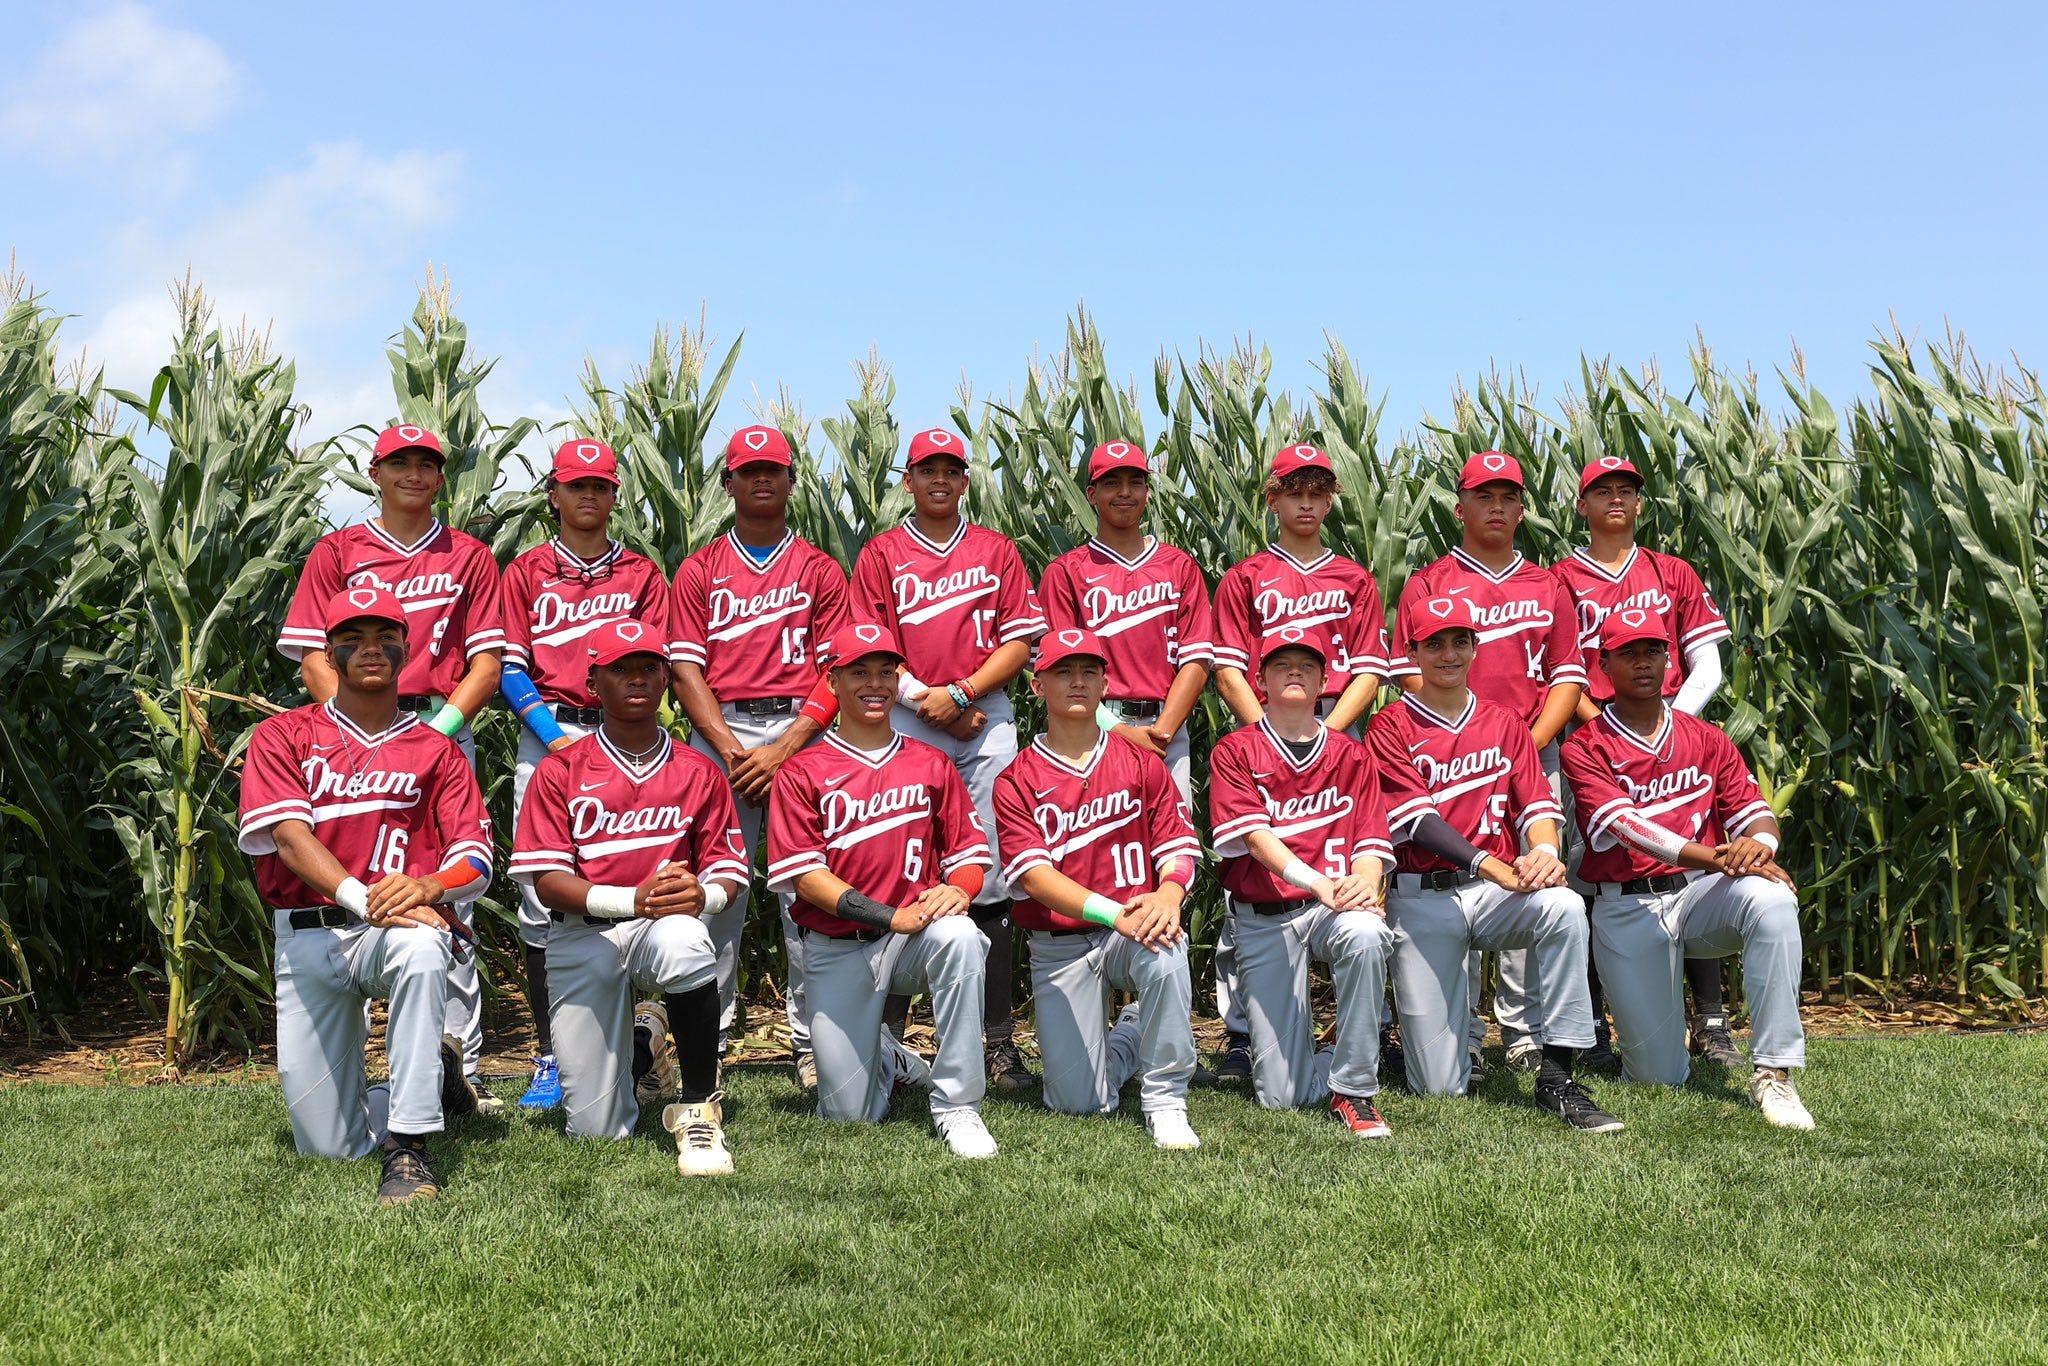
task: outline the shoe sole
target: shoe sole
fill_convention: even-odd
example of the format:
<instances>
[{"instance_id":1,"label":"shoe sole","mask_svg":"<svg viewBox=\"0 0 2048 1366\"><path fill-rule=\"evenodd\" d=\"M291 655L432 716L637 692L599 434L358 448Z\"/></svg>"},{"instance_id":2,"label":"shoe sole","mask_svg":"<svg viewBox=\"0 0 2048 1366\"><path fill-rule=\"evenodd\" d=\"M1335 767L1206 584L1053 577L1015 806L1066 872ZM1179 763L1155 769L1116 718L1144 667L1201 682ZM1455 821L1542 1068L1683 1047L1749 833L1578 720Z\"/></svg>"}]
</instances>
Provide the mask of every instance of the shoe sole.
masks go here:
<instances>
[{"instance_id":1,"label":"shoe sole","mask_svg":"<svg viewBox=\"0 0 2048 1366\"><path fill-rule=\"evenodd\" d=\"M733 1175L735 1168L729 1156L724 1164L718 1167L693 1167L684 1165L679 1159L678 1166L680 1175L687 1177L705 1177Z\"/></svg>"},{"instance_id":2,"label":"shoe sole","mask_svg":"<svg viewBox=\"0 0 2048 1366\"><path fill-rule=\"evenodd\" d=\"M426 1187L404 1196L391 1197L379 1196L377 1202L378 1208L392 1208L419 1201L435 1200L439 1192L439 1187Z\"/></svg>"}]
</instances>

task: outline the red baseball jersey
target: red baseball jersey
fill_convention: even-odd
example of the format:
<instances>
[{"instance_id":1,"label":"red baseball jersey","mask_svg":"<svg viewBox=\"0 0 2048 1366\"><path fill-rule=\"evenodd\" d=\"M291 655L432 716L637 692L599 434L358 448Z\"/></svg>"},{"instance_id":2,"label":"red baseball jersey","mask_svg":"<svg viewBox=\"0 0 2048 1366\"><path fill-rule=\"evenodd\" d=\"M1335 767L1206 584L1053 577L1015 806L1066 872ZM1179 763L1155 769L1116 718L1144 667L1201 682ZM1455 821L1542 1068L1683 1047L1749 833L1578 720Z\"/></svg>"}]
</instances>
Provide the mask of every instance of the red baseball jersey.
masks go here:
<instances>
[{"instance_id":1,"label":"red baseball jersey","mask_svg":"<svg viewBox=\"0 0 2048 1366\"><path fill-rule=\"evenodd\" d=\"M723 881L745 887L751 877L729 784L718 765L695 750L665 737L661 751L643 766L634 764L601 729L545 757L533 770L521 811L509 868L514 878L531 883L546 871L562 871L600 885L638 887L671 860L685 865L700 882Z\"/></svg>"},{"instance_id":2,"label":"red baseball jersey","mask_svg":"<svg viewBox=\"0 0 2048 1366\"><path fill-rule=\"evenodd\" d=\"M1397 834L1416 820L1434 810L1458 835L1507 862L1515 860L1529 825L1544 818L1563 822L1562 812L1552 796L1528 727L1508 710L1468 692L1466 704L1456 719L1440 714L1409 693L1379 712L1368 726L1365 741L1377 767L1391 826ZM1396 846L1397 868L1403 872L1450 871L1454 865L1409 840Z\"/></svg>"},{"instance_id":3,"label":"red baseball jersey","mask_svg":"<svg viewBox=\"0 0 2048 1366\"><path fill-rule=\"evenodd\" d=\"M1207 585L1191 555L1153 539L1141 555L1130 560L1092 538L1087 544L1057 557L1043 575L1037 593L1052 628L1076 626L1096 634L1109 652L1107 697L1121 700L1163 702L1180 667L1191 662L1211 663L1216 655Z\"/></svg>"},{"instance_id":4,"label":"red baseball jersey","mask_svg":"<svg viewBox=\"0 0 2048 1366\"><path fill-rule=\"evenodd\" d=\"M327 644L322 616L329 601L345 588L368 584L391 591L405 607L409 656L398 682L401 695L451 694L466 672L468 659L475 654L507 648L500 606L500 571L489 549L476 539L435 522L427 534L411 545L400 544L374 520L336 530L320 539L310 553L276 646L294 662Z\"/></svg>"},{"instance_id":5,"label":"red baseball jersey","mask_svg":"<svg viewBox=\"0 0 2048 1366\"><path fill-rule=\"evenodd\" d=\"M685 559L675 578L675 628L671 657L703 668L711 692L721 701L806 696L817 681L816 644L829 638L847 622L847 577L836 561L790 532L763 562L753 559L730 531Z\"/></svg>"},{"instance_id":6,"label":"red baseball jersey","mask_svg":"<svg viewBox=\"0 0 2048 1366\"><path fill-rule=\"evenodd\" d=\"M238 847L255 857L256 886L265 903L280 909L306 909L336 904L304 882L278 857L273 826L288 820L303 821L350 875L370 885L395 872L423 878L467 856L489 865L494 858L490 821L475 776L457 743L403 710L390 728L372 736L329 703L306 705L260 722L250 740L241 777Z\"/></svg>"},{"instance_id":7,"label":"red baseball jersey","mask_svg":"<svg viewBox=\"0 0 2048 1366\"><path fill-rule=\"evenodd\" d=\"M1087 889L1120 902L1157 887L1156 867L1167 858L1200 857L1200 847L1174 782L1161 759L1112 734L1103 733L1086 762L1077 768L1055 753L1040 736L1014 760L996 782L993 799L1005 881L1016 890L1025 871L1041 866L1051 866ZM1018 893L1014 911L1016 921L1028 930L1089 929L1091 923L1052 910Z\"/></svg>"},{"instance_id":8,"label":"red baseball jersey","mask_svg":"<svg viewBox=\"0 0 2048 1366\"><path fill-rule=\"evenodd\" d=\"M671 597L665 576L651 561L613 541L597 560L586 562L556 539L522 553L506 568L502 584L507 662L525 669L546 701L584 708L599 705L588 689L589 657L584 637L609 622L633 618L646 624L664 650L672 638Z\"/></svg>"},{"instance_id":9,"label":"red baseball jersey","mask_svg":"<svg viewBox=\"0 0 2048 1366\"><path fill-rule=\"evenodd\" d=\"M1628 809L1686 838L1712 847L1736 836L1758 820L1774 814L1733 742L1713 724L1666 707L1659 733L1646 739L1619 723L1611 709L1574 732L1561 747L1561 767L1574 795L1576 818L1588 846L1579 873L1588 882L1620 882L1681 871L1619 842L1608 829Z\"/></svg>"},{"instance_id":10,"label":"red baseball jersey","mask_svg":"<svg viewBox=\"0 0 2048 1366\"><path fill-rule=\"evenodd\" d=\"M1587 682L1571 598L1556 574L1517 555L1505 569L1496 574L1459 548L1411 576L1403 588L1397 618L1398 642L1393 674L1408 677L1420 672L1406 656L1409 622L1452 622L1471 626L1478 636L1478 648L1468 676L1468 686L1482 698L1508 708L1529 727L1540 714L1550 687Z\"/></svg>"},{"instance_id":11,"label":"red baseball jersey","mask_svg":"<svg viewBox=\"0 0 2048 1366\"><path fill-rule=\"evenodd\" d=\"M854 616L889 626L906 654L906 665L919 680L936 685L969 676L1000 646L1014 640L1031 640L1044 632L1047 623L1015 543L999 533L963 520L950 541L943 546L930 540L908 522L877 535L860 551L852 577L850 602Z\"/></svg>"},{"instance_id":12,"label":"red baseball jersey","mask_svg":"<svg viewBox=\"0 0 2048 1366\"><path fill-rule=\"evenodd\" d=\"M1252 902L1301 900L1306 894L1260 864L1248 851L1247 837L1261 828L1270 829L1296 857L1332 878L1350 874L1353 859L1370 854L1391 865L1394 859L1379 778L1363 744L1322 727L1305 757L1298 758L1264 720L1233 732L1214 745L1210 768L1210 803L1214 843L1222 860L1220 883L1233 898Z\"/></svg>"},{"instance_id":13,"label":"red baseball jersey","mask_svg":"<svg viewBox=\"0 0 2048 1366\"><path fill-rule=\"evenodd\" d=\"M809 871L827 870L870 898L893 907L907 905L961 866L992 866L990 844L955 765L934 747L898 735L880 752L864 752L830 733L786 762L775 776L768 825L768 880L773 891L794 893L796 880ZM791 915L802 926L836 937L869 928L797 898Z\"/></svg>"},{"instance_id":14,"label":"red baseball jersey","mask_svg":"<svg viewBox=\"0 0 2048 1366\"><path fill-rule=\"evenodd\" d=\"M1580 646L1586 669L1588 697L1603 705L1613 697L1612 683L1598 666L1598 636L1601 623L1614 611L1640 607L1657 613L1670 629L1670 666L1663 693L1673 697L1684 683L1684 654L1700 645L1716 643L1733 634L1693 566L1679 558L1635 546L1618 572L1609 570L1582 547L1553 568L1574 601Z\"/></svg>"},{"instance_id":15,"label":"red baseball jersey","mask_svg":"<svg viewBox=\"0 0 2048 1366\"><path fill-rule=\"evenodd\" d=\"M1385 677L1390 667L1384 605L1376 580L1362 565L1329 551L1306 564L1273 545L1229 569L1217 589L1215 663L1256 675L1260 642L1266 636L1290 626L1314 632L1325 642L1330 654L1323 697L1336 697L1361 673Z\"/></svg>"}]
</instances>

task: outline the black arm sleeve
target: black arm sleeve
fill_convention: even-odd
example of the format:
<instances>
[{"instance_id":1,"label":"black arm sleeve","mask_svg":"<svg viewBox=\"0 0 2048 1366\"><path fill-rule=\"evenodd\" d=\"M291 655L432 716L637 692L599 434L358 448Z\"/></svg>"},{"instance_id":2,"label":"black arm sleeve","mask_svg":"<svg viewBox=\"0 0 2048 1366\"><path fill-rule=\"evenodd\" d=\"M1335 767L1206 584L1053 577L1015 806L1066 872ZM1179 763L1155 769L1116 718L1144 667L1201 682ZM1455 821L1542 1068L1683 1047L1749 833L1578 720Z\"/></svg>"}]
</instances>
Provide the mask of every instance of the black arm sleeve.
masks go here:
<instances>
[{"instance_id":1,"label":"black arm sleeve","mask_svg":"<svg viewBox=\"0 0 2048 1366\"><path fill-rule=\"evenodd\" d=\"M839 897L834 912L841 918L884 930L890 929L895 910L853 889L850 888Z\"/></svg>"},{"instance_id":2,"label":"black arm sleeve","mask_svg":"<svg viewBox=\"0 0 2048 1366\"><path fill-rule=\"evenodd\" d=\"M1473 869L1480 857L1480 850L1461 836L1437 813L1430 812L1415 820L1409 828L1409 839L1424 849L1467 870Z\"/></svg>"}]
</instances>

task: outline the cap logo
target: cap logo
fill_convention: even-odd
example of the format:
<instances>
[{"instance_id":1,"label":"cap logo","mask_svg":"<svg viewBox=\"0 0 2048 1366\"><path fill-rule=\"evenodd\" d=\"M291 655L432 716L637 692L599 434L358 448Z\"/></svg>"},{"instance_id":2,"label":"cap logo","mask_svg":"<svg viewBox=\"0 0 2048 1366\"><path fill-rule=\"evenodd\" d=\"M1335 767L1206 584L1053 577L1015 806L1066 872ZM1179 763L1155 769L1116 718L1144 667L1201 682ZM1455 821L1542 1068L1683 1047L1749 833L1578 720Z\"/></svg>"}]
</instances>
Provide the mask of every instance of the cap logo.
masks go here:
<instances>
[{"instance_id":1,"label":"cap logo","mask_svg":"<svg viewBox=\"0 0 2048 1366\"><path fill-rule=\"evenodd\" d=\"M880 627L872 624L861 624L854 627L854 634L857 639L863 642L872 644L880 640L882 633Z\"/></svg>"},{"instance_id":2,"label":"cap logo","mask_svg":"<svg viewBox=\"0 0 2048 1366\"><path fill-rule=\"evenodd\" d=\"M1495 454L1483 457L1481 462L1484 468L1493 472L1498 472L1505 469L1507 461L1505 456Z\"/></svg>"},{"instance_id":3,"label":"cap logo","mask_svg":"<svg viewBox=\"0 0 2048 1366\"><path fill-rule=\"evenodd\" d=\"M1125 459L1131 454L1131 447L1126 442L1112 442L1105 447L1106 453L1115 459Z\"/></svg>"},{"instance_id":4,"label":"cap logo","mask_svg":"<svg viewBox=\"0 0 2048 1366\"><path fill-rule=\"evenodd\" d=\"M1282 640L1290 642L1299 642L1305 639L1306 635L1305 631L1299 627L1287 627L1278 633Z\"/></svg>"},{"instance_id":5,"label":"cap logo","mask_svg":"<svg viewBox=\"0 0 2048 1366\"><path fill-rule=\"evenodd\" d=\"M378 595L378 590L370 587L363 587L350 590L348 597L349 603L354 607L366 609L375 605Z\"/></svg>"},{"instance_id":6,"label":"cap logo","mask_svg":"<svg viewBox=\"0 0 2048 1366\"><path fill-rule=\"evenodd\" d=\"M926 432L926 439L930 444L943 447L950 444L952 438L950 433L938 430Z\"/></svg>"},{"instance_id":7,"label":"cap logo","mask_svg":"<svg viewBox=\"0 0 2048 1366\"><path fill-rule=\"evenodd\" d=\"M425 434L423 428L410 425L401 425L397 429L401 437L408 442L420 441Z\"/></svg>"},{"instance_id":8,"label":"cap logo","mask_svg":"<svg viewBox=\"0 0 2048 1366\"><path fill-rule=\"evenodd\" d=\"M573 449L573 453L577 459L588 465L594 465L600 458L602 449L598 443L590 442L583 442L576 445Z\"/></svg>"},{"instance_id":9,"label":"cap logo","mask_svg":"<svg viewBox=\"0 0 2048 1366\"><path fill-rule=\"evenodd\" d=\"M637 621L623 621L615 624L614 629L619 638L630 642L639 640L644 632L644 625Z\"/></svg>"},{"instance_id":10,"label":"cap logo","mask_svg":"<svg viewBox=\"0 0 2048 1366\"><path fill-rule=\"evenodd\" d=\"M1058 638L1061 643L1071 647L1080 644L1083 638L1082 632L1074 629L1068 629L1060 632Z\"/></svg>"},{"instance_id":11,"label":"cap logo","mask_svg":"<svg viewBox=\"0 0 2048 1366\"><path fill-rule=\"evenodd\" d=\"M757 452L764 449L768 440L768 433L763 429L756 429L746 433L743 439L746 446Z\"/></svg>"},{"instance_id":12,"label":"cap logo","mask_svg":"<svg viewBox=\"0 0 2048 1366\"><path fill-rule=\"evenodd\" d=\"M1642 626L1647 618L1647 613L1641 609L1628 609L1619 614L1624 624L1632 628Z\"/></svg>"},{"instance_id":13,"label":"cap logo","mask_svg":"<svg viewBox=\"0 0 2048 1366\"><path fill-rule=\"evenodd\" d=\"M1455 607L1455 599L1448 597L1430 599L1426 605L1432 615L1440 619L1448 618L1451 614Z\"/></svg>"},{"instance_id":14,"label":"cap logo","mask_svg":"<svg viewBox=\"0 0 2048 1366\"><path fill-rule=\"evenodd\" d=\"M1599 464L1604 468L1612 470L1618 468L1625 463L1621 458L1614 456L1601 457Z\"/></svg>"}]
</instances>

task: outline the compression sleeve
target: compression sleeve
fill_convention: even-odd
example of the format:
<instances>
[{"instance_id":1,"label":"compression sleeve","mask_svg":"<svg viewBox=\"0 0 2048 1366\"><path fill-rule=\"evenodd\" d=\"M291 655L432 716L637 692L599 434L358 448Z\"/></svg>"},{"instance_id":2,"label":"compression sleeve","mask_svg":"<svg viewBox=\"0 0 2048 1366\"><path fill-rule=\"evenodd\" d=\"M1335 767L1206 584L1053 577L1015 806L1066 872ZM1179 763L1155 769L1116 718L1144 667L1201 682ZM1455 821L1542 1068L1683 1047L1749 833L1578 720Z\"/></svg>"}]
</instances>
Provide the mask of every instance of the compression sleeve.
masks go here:
<instances>
[{"instance_id":1,"label":"compression sleeve","mask_svg":"<svg viewBox=\"0 0 2048 1366\"><path fill-rule=\"evenodd\" d=\"M528 673L520 664L505 662L501 668L501 693L520 720L546 747L564 738L565 734Z\"/></svg>"},{"instance_id":2,"label":"compression sleeve","mask_svg":"<svg viewBox=\"0 0 2048 1366\"><path fill-rule=\"evenodd\" d=\"M893 909L854 889L850 888L839 897L834 909L840 918L879 929L888 930L891 926L894 914Z\"/></svg>"},{"instance_id":3,"label":"compression sleeve","mask_svg":"<svg viewBox=\"0 0 2048 1366\"><path fill-rule=\"evenodd\" d=\"M1688 841L1684 836L1652 821L1635 809L1628 809L1614 817L1608 827L1608 832L1637 851L1668 865L1679 866L1679 859Z\"/></svg>"},{"instance_id":4,"label":"compression sleeve","mask_svg":"<svg viewBox=\"0 0 2048 1366\"><path fill-rule=\"evenodd\" d=\"M821 674L800 710L800 714L809 717L818 723L821 728L829 729L837 715L838 709L837 699L830 686L828 674Z\"/></svg>"},{"instance_id":5,"label":"compression sleeve","mask_svg":"<svg viewBox=\"0 0 2048 1366\"><path fill-rule=\"evenodd\" d=\"M1684 655L1686 676L1671 704L1674 710L1697 716L1718 690L1723 680L1723 670L1718 641L1708 641L1694 647Z\"/></svg>"},{"instance_id":6,"label":"compression sleeve","mask_svg":"<svg viewBox=\"0 0 2048 1366\"><path fill-rule=\"evenodd\" d=\"M446 890L446 903L454 903L472 900L480 895L489 886L490 866L478 856L471 855L459 859L433 874Z\"/></svg>"},{"instance_id":7,"label":"compression sleeve","mask_svg":"<svg viewBox=\"0 0 2048 1366\"><path fill-rule=\"evenodd\" d=\"M981 891L985 883L984 869L978 864L967 864L956 869L945 878L946 883L961 891L971 902Z\"/></svg>"},{"instance_id":8,"label":"compression sleeve","mask_svg":"<svg viewBox=\"0 0 2048 1366\"><path fill-rule=\"evenodd\" d=\"M1406 838L1427 851L1466 870L1475 869L1482 858L1482 851L1455 831L1438 813L1432 811L1422 815L1409 825Z\"/></svg>"}]
</instances>

